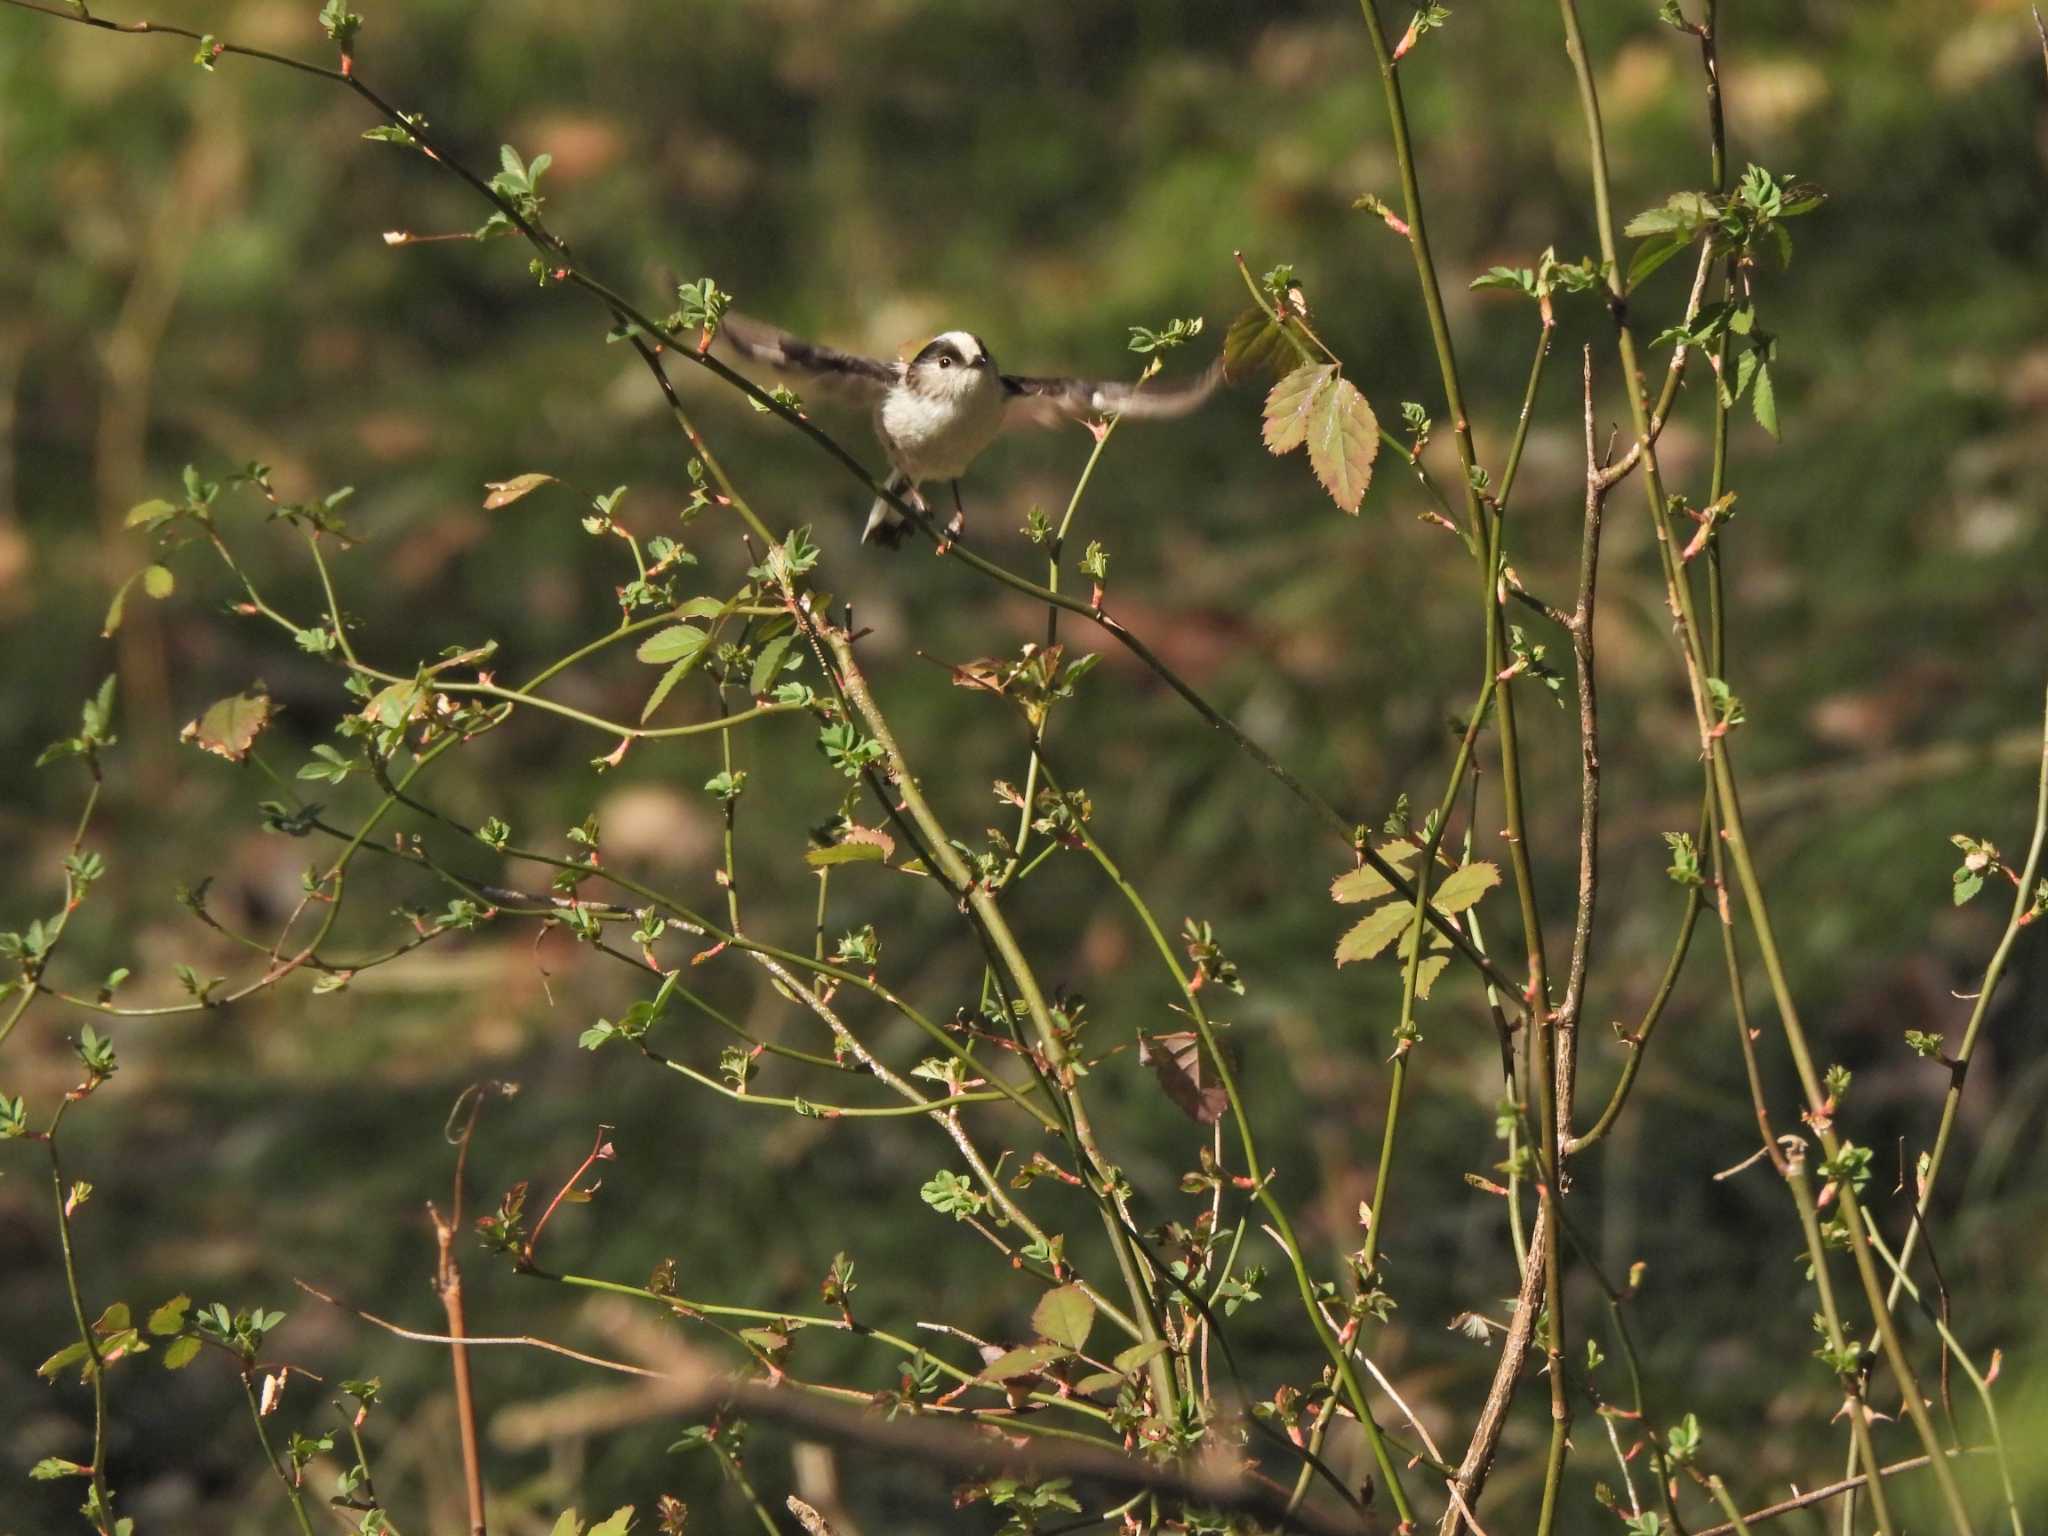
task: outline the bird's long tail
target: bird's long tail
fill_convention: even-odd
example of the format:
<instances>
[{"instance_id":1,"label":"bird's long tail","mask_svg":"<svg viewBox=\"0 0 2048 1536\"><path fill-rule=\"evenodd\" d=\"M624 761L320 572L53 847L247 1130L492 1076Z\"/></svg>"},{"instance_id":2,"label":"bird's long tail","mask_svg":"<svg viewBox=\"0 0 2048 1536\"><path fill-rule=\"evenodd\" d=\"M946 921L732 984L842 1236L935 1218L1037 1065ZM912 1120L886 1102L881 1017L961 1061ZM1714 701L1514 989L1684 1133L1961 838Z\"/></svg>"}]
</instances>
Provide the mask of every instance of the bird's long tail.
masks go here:
<instances>
[{"instance_id":1,"label":"bird's long tail","mask_svg":"<svg viewBox=\"0 0 2048 1536\"><path fill-rule=\"evenodd\" d=\"M862 536L862 543L871 543L892 550L900 547L910 527L909 522L884 498L877 498L872 505ZM885 488L900 499L915 495L915 486L900 470L892 473L885 483Z\"/></svg>"}]
</instances>

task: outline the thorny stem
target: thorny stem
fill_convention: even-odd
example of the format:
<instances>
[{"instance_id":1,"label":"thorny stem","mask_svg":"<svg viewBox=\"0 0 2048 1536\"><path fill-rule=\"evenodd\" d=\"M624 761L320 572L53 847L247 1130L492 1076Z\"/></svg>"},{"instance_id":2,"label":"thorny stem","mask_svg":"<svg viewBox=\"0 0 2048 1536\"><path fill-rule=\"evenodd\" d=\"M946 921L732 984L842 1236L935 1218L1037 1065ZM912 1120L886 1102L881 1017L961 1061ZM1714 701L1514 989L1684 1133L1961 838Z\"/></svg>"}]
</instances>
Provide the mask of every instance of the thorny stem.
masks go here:
<instances>
[{"instance_id":1,"label":"thorny stem","mask_svg":"<svg viewBox=\"0 0 2048 1536\"><path fill-rule=\"evenodd\" d=\"M1338 1375L1346 1401L1364 1429L1377 1465L1404 1523L1413 1520L1413 1514L1383 1434L1368 1405L1350 1359L1350 1351L1330 1328L1317 1303L1301 1247L1283 1207L1272 1192L1238 1088L1200 997L1147 903L1083 822L1076 821L1075 830L1094 859L1128 901L1179 988L1202 1045L1204 1059L1215 1071L1237 1130L1248 1177L1255 1181L1255 1196L1279 1234L1309 1318Z\"/></svg>"},{"instance_id":2,"label":"thorny stem","mask_svg":"<svg viewBox=\"0 0 2048 1536\"><path fill-rule=\"evenodd\" d=\"M1677 558L1668 520L1666 495L1655 447L1648 440L1649 421L1616 242L1605 145L1597 94L1575 0L1558 0L1566 48L1577 81L1589 146L1601 258L1607 263L1610 300L1625 389L1642 455L1645 489L1673 613L1678 626L1697 720L1709 763L1722 826L1772 990L1779 1019L1825 1153L1833 1161L1842 1145L1827 1118L1827 1094L1815 1069L1744 830L1732 761L1723 728L1717 725L1705 691L1709 664L1689 582ZM1860 1203L1847 1183L1839 1183L1842 1212L1860 1282L1871 1305L1885 1355L1899 1383L1907 1412L1929 1454L1939 1457L1939 1443L1924 1406L1917 1379L1889 1315L1867 1239ZM1939 1458L1932 1465L1952 1530L1967 1536L1972 1526L1952 1470Z\"/></svg>"}]
</instances>

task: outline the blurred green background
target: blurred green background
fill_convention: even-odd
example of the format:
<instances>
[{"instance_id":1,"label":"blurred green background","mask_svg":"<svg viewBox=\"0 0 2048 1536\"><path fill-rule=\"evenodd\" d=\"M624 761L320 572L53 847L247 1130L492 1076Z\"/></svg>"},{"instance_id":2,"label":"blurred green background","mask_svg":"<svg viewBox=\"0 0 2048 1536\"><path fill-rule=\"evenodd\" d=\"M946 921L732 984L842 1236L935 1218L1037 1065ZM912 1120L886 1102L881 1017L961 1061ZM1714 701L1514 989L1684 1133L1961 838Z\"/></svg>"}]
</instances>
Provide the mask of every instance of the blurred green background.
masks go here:
<instances>
[{"instance_id":1,"label":"blurred green background","mask_svg":"<svg viewBox=\"0 0 2048 1536\"><path fill-rule=\"evenodd\" d=\"M685 454L639 364L582 295L534 284L513 243L388 247L379 236L467 229L482 217L471 194L418 158L359 138L367 110L344 91L247 61L189 64L190 44L115 36L0 9L0 927L51 908L84 776L34 756L110 669L122 676L121 741L93 839L114 867L80 918L64 973L133 968L127 1003L171 1001L173 964L247 971L173 900L181 882L239 926L276 925L319 849L260 830L265 778L179 746L176 729L214 699L261 679L286 710L263 755L286 778L349 703L329 669L229 612L226 574L189 552L170 600L99 639L112 588L147 557L125 510L202 469L260 458L289 499L348 486L366 544L340 559L362 646L380 665L494 638L519 675L600 633L630 570L559 491L480 510L484 482L535 469L628 490L621 517L643 535L676 532ZM745 310L848 347L892 354L906 338L964 326L1016 371L1135 372L1126 327L1201 314L1213 345L1245 297L1230 260L1295 263L1322 332L1390 425L1412 398L1444 416L1405 244L1351 201L1399 199L1371 55L1347 4L966 5L955 0L369 5L359 67L487 169L506 141L552 165L548 213L580 255L657 313L678 280L710 274ZM1723 4L1731 158L1820 181L1791 268L1763 275L1784 443L1738 424L1730 669L1758 852L1823 1060L1855 1068L1852 1134L1879 1149L1874 1204L1895 1235L1906 1196L1892 1188L1931 1134L1946 1076L1904 1047L1907 1029L1957 1033L2010 893L1952 910L1953 831L2024 849L2048 666L2048 114L2040 46L2021 7ZM551 1261L639 1282L661 1257L686 1295L805 1309L836 1250L859 1262L862 1316L906 1331L917 1318L1021 1338L1036 1287L917 1197L954 1154L931 1129L747 1113L621 1052L575 1047L594 1017L618 1013L640 984L623 968L509 925L312 998L305 980L220 1014L112 1028L123 1070L66 1128L68 1170L97 1186L79 1221L88 1301L146 1305L176 1291L291 1310L279 1356L387 1382L378 1482L405 1529L452 1528L460 1502L444 1356L356 1325L291 1286L295 1275L417 1327L438 1327L424 1201L446 1199L448 1107L464 1083L515 1078L524 1091L486 1116L470 1165L477 1199L566 1177L601 1119L618 1143L595 1205L569 1210L549 1236ZM1361 518L1257 441L1257 394L1112 440L1079 517L1110 552L1112 609L1263 743L1354 817L1434 801L1477 676L1477 598L1456 542L1421 521L1414 483L1384 463ZM1301 808L1086 624L1062 637L1105 658L1052 739L1062 779L1091 791L1107 842L1164 920L1213 921L1248 981L1226 1000L1280 1184L1326 1269L1369 1191L1396 985L1385 965L1336 971L1343 863ZM1811 1308L1791 1207L1766 1170L1711 1179L1754 1149L1714 934L1705 926L1631 1113L1576 1186L1605 1264L1649 1263L1635 1309L1653 1407L1699 1415L1743 1504L1838 1475L1836 1392L1810 1349ZM1481 458L1497 467L1536 339L1533 313L1468 278L1593 249L1582 132L1553 10L1535 0L1461 6L1403 70ZM1021 779L1022 736L1005 708L932 665L1016 649L1043 613L915 547L894 558L857 546L859 489L811 445L678 370L720 455L773 527L810 523L826 550L823 585L853 603L883 703L953 829L969 839L1010 817L990 779ZM1385 1247L1400 1308L1374 1355L1446 1446L1462 1445L1493 1357L1445 1324L1513 1288L1498 1206L1464 1186L1499 1157L1496 1045L1462 979L1426 1007ZM1696 817L1698 766L1642 509L1632 483L1610 512L1600 634L1608 809L1583 1124L1660 973L1680 908L1659 834ZM2005 1350L2009 1436L2048 1435L2041 1370L2048 956L2035 935L2018 952L1966 1095L1941 1259L1966 1344ZM561 834L594 811L611 861L718 905L715 741L587 763L611 744L544 715L461 752L432 782L455 815ZM740 1507L702 1459L665 1455L679 1425L656 1394L510 1350L477 1364L502 1530L675 1491L721 1530ZM275 1531L285 1515L219 1362L114 1377L113 1475L143 1530ZM76 1487L28 1484L36 1457L84 1456L90 1404L32 1367L65 1340L66 1318L41 1164L17 1147L0 1178L0 1529L66 1529ZM1623 214L1707 181L1696 48L1642 2L1588 7ZM1071 857L1019 891L1016 916L1049 980L1087 995L1093 1044L1172 1024L1170 991L1116 893ZM1573 580L1580 485L1579 350L1592 341L1604 422L1622 414L1603 311L1566 304L1515 506L1510 560L1531 588L1562 597ZM813 883L800 854L840 793L791 720L740 739L755 780L739 827L749 931L809 944ZM918 882L851 873L834 884L833 929L875 922L886 976L940 1016L973 1002L979 962L938 892ZM701 1339L469 1260L472 1323L661 1365ZM1127 1051L1089 1082L1113 1151L1144 1192L1141 1219L1190 1217L1194 1140ZM982 547L1035 575L1043 557L1018 534L1030 508L1058 515L1090 447L1079 429L1011 440L980 462L964 488ZM1577 774L1574 724L1530 688L1531 837L1555 954L1568 937ZM849 1525L868 1532L982 1528L936 1475L841 1458ZM0 1084L44 1111L74 1079L77 1018L40 1003L0 1058ZM314 3L166 4L153 18L321 57ZM310 614L319 601L297 541L250 506L229 528L276 602ZM1256 1387L1308 1378L1299 1315L1279 1287L1241 1317ZM765 1034L815 1046L814 1030L734 958L701 969L707 994ZM366 868L343 937L367 952L395 933L393 906L444 899L422 876ZM1541 1389L1524 1387L1489 1506L1531 1509L1542 1447ZM562 683L559 698L622 719L636 714L652 675L622 651ZM1699 496L1708 399L1696 376L1664 441L1673 483ZM1594 1479L1617 1480L1597 1420L1582 1419L1567 1528L1601 1529ZM816 1334L803 1369L878 1388L894 1359ZM748 560L727 522L695 524L704 591L725 591ZM817 1489L779 1432L759 1431L749 1461L763 1489ZM1667 267L1638 306L1648 331L1676 318L1684 262ZM1796 1092L1774 1029L1762 1038L1782 1129ZM718 1044L671 1025L670 1047L705 1067ZM1594 1291L1573 1288L1575 1334L1603 1326ZM902 1062L915 1040L854 1010ZM324 1415L318 1388L295 1391L285 1419ZM819 409L874 462L865 423ZM1017 1124L991 1120L987 1145L1024 1147ZM368 805L354 783L329 797L338 815Z\"/></svg>"}]
</instances>

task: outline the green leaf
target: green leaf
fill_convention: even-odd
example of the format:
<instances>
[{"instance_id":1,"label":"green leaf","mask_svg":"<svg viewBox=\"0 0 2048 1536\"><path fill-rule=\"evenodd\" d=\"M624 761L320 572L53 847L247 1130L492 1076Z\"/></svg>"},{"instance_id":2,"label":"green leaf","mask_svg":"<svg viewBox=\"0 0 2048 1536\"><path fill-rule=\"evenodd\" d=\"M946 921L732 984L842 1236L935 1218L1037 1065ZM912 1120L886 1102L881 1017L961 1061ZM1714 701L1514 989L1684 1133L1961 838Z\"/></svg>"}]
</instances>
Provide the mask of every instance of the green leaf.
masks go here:
<instances>
[{"instance_id":1,"label":"green leaf","mask_svg":"<svg viewBox=\"0 0 2048 1536\"><path fill-rule=\"evenodd\" d=\"M544 473L530 472L515 476L503 482L486 482L488 494L482 505L485 510L496 510L519 500L542 486L557 483L556 477ZM512 154L507 145L506 155Z\"/></svg>"},{"instance_id":2,"label":"green leaf","mask_svg":"<svg viewBox=\"0 0 2048 1536\"><path fill-rule=\"evenodd\" d=\"M1756 420L1775 440L1781 437L1772 377L1768 363L1759 363L1756 369L1751 401Z\"/></svg>"},{"instance_id":3,"label":"green leaf","mask_svg":"<svg viewBox=\"0 0 2048 1536\"><path fill-rule=\"evenodd\" d=\"M1079 1285L1069 1284L1048 1292L1035 1307L1032 1314L1033 1325L1043 1338L1078 1352L1084 1348L1096 1315L1095 1305Z\"/></svg>"},{"instance_id":4,"label":"green leaf","mask_svg":"<svg viewBox=\"0 0 2048 1536\"><path fill-rule=\"evenodd\" d=\"M687 599L674 610L674 617L681 619L699 618L706 619L716 619L725 616L729 608L729 601L706 595L698 595Z\"/></svg>"},{"instance_id":5,"label":"green leaf","mask_svg":"<svg viewBox=\"0 0 2048 1536\"><path fill-rule=\"evenodd\" d=\"M795 636L792 631L769 641L763 647L750 674L749 690L752 695L758 697L766 695L772 688Z\"/></svg>"},{"instance_id":6,"label":"green leaf","mask_svg":"<svg viewBox=\"0 0 2048 1536\"><path fill-rule=\"evenodd\" d=\"M1631 292L1656 271L1690 246L1690 239L1676 234L1651 239L1639 246L1631 259L1626 280L1626 289Z\"/></svg>"},{"instance_id":7,"label":"green leaf","mask_svg":"<svg viewBox=\"0 0 2048 1536\"><path fill-rule=\"evenodd\" d=\"M1356 516L1371 480L1372 467L1379 447L1378 424L1371 407L1355 386L1341 375L1315 395L1307 437L1312 469L1339 508Z\"/></svg>"},{"instance_id":8,"label":"green leaf","mask_svg":"<svg viewBox=\"0 0 2048 1536\"><path fill-rule=\"evenodd\" d=\"M1499 885L1502 877L1496 864L1481 861L1466 864L1447 876L1432 895L1432 902L1440 910L1448 914L1461 912L1475 904L1487 891Z\"/></svg>"},{"instance_id":9,"label":"green leaf","mask_svg":"<svg viewBox=\"0 0 2048 1536\"><path fill-rule=\"evenodd\" d=\"M1319 396L1338 374L1334 364L1303 364L1276 383L1268 396L1264 409L1263 440L1271 453L1283 454L1303 445L1308 439L1310 420Z\"/></svg>"},{"instance_id":10,"label":"green leaf","mask_svg":"<svg viewBox=\"0 0 2048 1536\"><path fill-rule=\"evenodd\" d=\"M641 643L636 652L637 659L650 664L666 664L696 656L700 652L709 636L705 630L686 624L679 624L657 632Z\"/></svg>"},{"instance_id":11,"label":"green leaf","mask_svg":"<svg viewBox=\"0 0 2048 1536\"><path fill-rule=\"evenodd\" d=\"M1341 903L1357 903L1375 900L1393 893L1394 887L1378 870L1369 865L1363 865L1338 877L1332 883L1331 890L1332 900Z\"/></svg>"},{"instance_id":12,"label":"green leaf","mask_svg":"<svg viewBox=\"0 0 2048 1536\"><path fill-rule=\"evenodd\" d=\"M1366 960L1376 955L1397 937L1413 919L1414 909L1405 902L1398 901L1385 904L1371 912L1348 932L1338 944L1335 955L1336 963L1340 966L1353 961Z\"/></svg>"},{"instance_id":13,"label":"green leaf","mask_svg":"<svg viewBox=\"0 0 2048 1536\"><path fill-rule=\"evenodd\" d=\"M1109 1371L1092 1373L1079 1379L1073 1383L1073 1390L1083 1396L1099 1392L1122 1388L1126 1378L1117 1372Z\"/></svg>"},{"instance_id":14,"label":"green leaf","mask_svg":"<svg viewBox=\"0 0 2048 1536\"><path fill-rule=\"evenodd\" d=\"M147 1328L152 1335L163 1336L179 1333L184 1327L186 1312L190 1305L190 1296L181 1293L152 1311L147 1321Z\"/></svg>"},{"instance_id":15,"label":"green leaf","mask_svg":"<svg viewBox=\"0 0 2048 1536\"><path fill-rule=\"evenodd\" d=\"M124 527L146 526L152 528L178 515L181 509L175 504L161 499L151 499L138 504L129 510L124 519Z\"/></svg>"},{"instance_id":16,"label":"green leaf","mask_svg":"<svg viewBox=\"0 0 2048 1536\"><path fill-rule=\"evenodd\" d=\"M877 843L862 841L848 841L821 848L806 849L805 860L810 867L816 869L860 862L881 862L885 860L885 850Z\"/></svg>"},{"instance_id":17,"label":"green leaf","mask_svg":"<svg viewBox=\"0 0 2048 1536\"><path fill-rule=\"evenodd\" d=\"M166 1369L181 1369L199 1354L203 1343L197 1334L184 1334L171 1341L165 1348L163 1363Z\"/></svg>"},{"instance_id":18,"label":"green leaf","mask_svg":"<svg viewBox=\"0 0 2048 1536\"><path fill-rule=\"evenodd\" d=\"M579 1512L573 1509L561 1513L549 1536L584 1536L584 1525Z\"/></svg>"},{"instance_id":19,"label":"green leaf","mask_svg":"<svg viewBox=\"0 0 2048 1536\"><path fill-rule=\"evenodd\" d=\"M596 1525L590 1527L584 1536L628 1536L634 1523L635 1511L633 1506L624 1506L614 1512L610 1517ZM543 156L536 160L535 169L539 168Z\"/></svg>"},{"instance_id":20,"label":"green leaf","mask_svg":"<svg viewBox=\"0 0 2048 1536\"><path fill-rule=\"evenodd\" d=\"M1169 1347L1165 1340L1153 1339L1132 1345L1115 1355L1112 1362L1116 1369L1128 1376L1133 1375L1151 1360Z\"/></svg>"},{"instance_id":21,"label":"green leaf","mask_svg":"<svg viewBox=\"0 0 2048 1536\"><path fill-rule=\"evenodd\" d=\"M90 1466L56 1457L44 1457L34 1464L29 1474L30 1480L49 1481L69 1477L89 1477L93 1473Z\"/></svg>"},{"instance_id":22,"label":"green leaf","mask_svg":"<svg viewBox=\"0 0 2048 1536\"><path fill-rule=\"evenodd\" d=\"M175 575L169 568L160 564L153 564L143 569L142 578L145 591L153 599L161 600L169 597L175 589Z\"/></svg>"},{"instance_id":23,"label":"green leaf","mask_svg":"<svg viewBox=\"0 0 2048 1536\"><path fill-rule=\"evenodd\" d=\"M117 589L106 612L101 633L102 638L110 637L120 629L124 616L126 599L130 590L141 576L141 571L128 576Z\"/></svg>"},{"instance_id":24,"label":"green leaf","mask_svg":"<svg viewBox=\"0 0 2048 1536\"><path fill-rule=\"evenodd\" d=\"M276 713L276 707L266 693L257 690L222 699L213 704L198 718L188 723L180 733L180 740L238 764L246 760L256 741Z\"/></svg>"},{"instance_id":25,"label":"green leaf","mask_svg":"<svg viewBox=\"0 0 2048 1536\"><path fill-rule=\"evenodd\" d=\"M1066 1357L1073 1351L1058 1343L1042 1342L1011 1350L986 1366L977 1379L983 1382L992 1384L1039 1372L1047 1365Z\"/></svg>"},{"instance_id":26,"label":"green leaf","mask_svg":"<svg viewBox=\"0 0 2048 1536\"><path fill-rule=\"evenodd\" d=\"M1226 333L1223 348L1225 377L1234 382L1263 374L1278 375L1298 354L1285 329L1260 308L1252 307L1238 316Z\"/></svg>"},{"instance_id":27,"label":"green leaf","mask_svg":"<svg viewBox=\"0 0 2048 1536\"><path fill-rule=\"evenodd\" d=\"M89 1351L87 1345L81 1340L72 1343L59 1350L37 1367L36 1375L52 1380L70 1366L80 1362L89 1362Z\"/></svg>"},{"instance_id":28,"label":"green leaf","mask_svg":"<svg viewBox=\"0 0 2048 1536\"><path fill-rule=\"evenodd\" d=\"M1416 996L1421 999L1427 999L1435 982L1449 964L1448 956L1433 955L1424 958L1420 963L1417 971Z\"/></svg>"}]
</instances>

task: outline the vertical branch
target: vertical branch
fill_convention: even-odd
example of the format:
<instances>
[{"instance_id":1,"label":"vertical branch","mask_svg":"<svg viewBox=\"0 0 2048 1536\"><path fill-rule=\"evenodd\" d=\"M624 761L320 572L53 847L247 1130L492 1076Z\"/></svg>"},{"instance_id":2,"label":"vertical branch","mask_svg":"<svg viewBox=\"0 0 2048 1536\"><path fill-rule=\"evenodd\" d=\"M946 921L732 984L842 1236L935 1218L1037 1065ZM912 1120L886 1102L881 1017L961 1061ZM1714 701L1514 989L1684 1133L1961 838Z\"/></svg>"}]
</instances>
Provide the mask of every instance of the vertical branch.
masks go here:
<instances>
[{"instance_id":1,"label":"vertical branch","mask_svg":"<svg viewBox=\"0 0 2048 1536\"><path fill-rule=\"evenodd\" d=\"M1607 490L1595 443L1591 348L1588 343L1582 357L1583 413L1586 465L1583 531L1576 604L1569 623L1578 692L1581 771L1581 793L1577 905L1566 989L1558 1014L1557 1098L1563 1107L1572 1103L1580 1017L1593 936L1597 894L1600 781L1598 709L1594 659L1594 615L1603 509ZM1559 1128L1569 1138L1569 1122Z\"/></svg>"},{"instance_id":2,"label":"vertical branch","mask_svg":"<svg viewBox=\"0 0 2048 1536\"><path fill-rule=\"evenodd\" d=\"M480 1084L467 1091L467 1114L456 1142L457 1158L452 1183L450 1216L444 1218L430 1201L428 1211L434 1226L437 1246L435 1290L444 1307L450 1346L470 1536L486 1536L485 1498L478 1444L477 1425L470 1373L461 1274L452 1246L462 1227L466 1158L485 1090Z\"/></svg>"}]
</instances>

